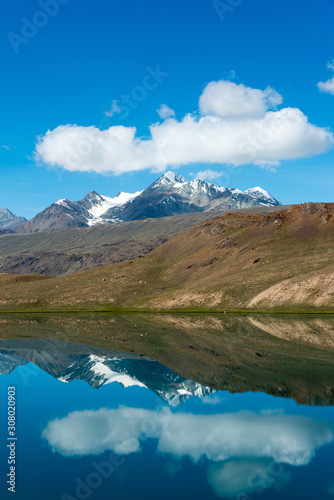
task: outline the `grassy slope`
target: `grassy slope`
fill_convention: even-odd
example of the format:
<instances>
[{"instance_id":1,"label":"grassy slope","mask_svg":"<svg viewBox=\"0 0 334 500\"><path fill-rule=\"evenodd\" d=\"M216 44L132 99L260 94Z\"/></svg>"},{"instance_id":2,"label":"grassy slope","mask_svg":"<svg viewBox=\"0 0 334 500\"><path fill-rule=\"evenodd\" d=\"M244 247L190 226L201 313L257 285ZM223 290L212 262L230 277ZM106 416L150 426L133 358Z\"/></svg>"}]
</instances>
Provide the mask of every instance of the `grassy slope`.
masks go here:
<instances>
[{"instance_id":1,"label":"grassy slope","mask_svg":"<svg viewBox=\"0 0 334 500\"><path fill-rule=\"evenodd\" d=\"M207 220L175 236L152 252L131 262L124 262L60 278L44 279L3 275L0 279L2 290L0 301L0 310L87 309L181 309L204 310L241 309L249 307L251 300L254 307L281 309L334 309L332 294L334 265L333 267L334 205L311 205L294 206L291 210L262 215L233 214ZM284 292L279 301L270 294L270 288L285 281L294 293L286 294L288 300L284 301ZM256 302L255 297L267 290L270 301ZM314 276L321 281L313 287Z\"/></svg>"},{"instance_id":2,"label":"grassy slope","mask_svg":"<svg viewBox=\"0 0 334 500\"><path fill-rule=\"evenodd\" d=\"M99 266L132 259L148 252L157 247L164 241L174 235L204 220L226 212L202 212L204 213L189 214L153 219L140 220L111 225L100 225L89 228L82 228L58 231L0 237L0 272L20 274L35 273L57 276L94 268ZM260 207L252 210L261 213L265 213L279 208ZM251 210L244 210L245 214Z\"/></svg>"},{"instance_id":3,"label":"grassy slope","mask_svg":"<svg viewBox=\"0 0 334 500\"><path fill-rule=\"evenodd\" d=\"M50 315L30 315L1 315L0 320L0 339L46 337L104 348L143 354L155 359L182 375L212 388L234 392L261 391L278 396L290 397L303 404L334 404L333 367L334 327L332 317L313 318L303 317L300 321L292 317L241 317L225 315L114 315L110 314ZM267 333L268 328L279 332L279 336ZM303 338L296 337L295 332L303 332Z\"/></svg>"}]
</instances>

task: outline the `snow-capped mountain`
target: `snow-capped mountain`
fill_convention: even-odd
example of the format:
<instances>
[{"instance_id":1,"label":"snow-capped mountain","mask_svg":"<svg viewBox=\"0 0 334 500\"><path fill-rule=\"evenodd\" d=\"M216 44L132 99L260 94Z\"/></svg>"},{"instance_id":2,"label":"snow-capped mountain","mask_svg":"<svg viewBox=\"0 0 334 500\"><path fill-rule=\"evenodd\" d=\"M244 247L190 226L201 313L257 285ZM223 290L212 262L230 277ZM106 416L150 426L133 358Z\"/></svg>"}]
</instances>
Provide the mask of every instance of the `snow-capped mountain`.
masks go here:
<instances>
[{"instance_id":1,"label":"snow-capped mountain","mask_svg":"<svg viewBox=\"0 0 334 500\"><path fill-rule=\"evenodd\" d=\"M103 223L113 223L150 218L156 218L186 213L209 211L219 211L248 208L260 206L273 206L281 204L267 192L261 188L257 187L242 191L238 189L221 187L198 179L191 181L174 172L168 171L146 189L132 194L121 192L112 198L105 195L101 195L94 191L86 195L82 200L73 202L66 199L58 200L32 219L16 228L15 233L28 233L85 227Z\"/></svg>"},{"instance_id":2,"label":"snow-capped mountain","mask_svg":"<svg viewBox=\"0 0 334 500\"><path fill-rule=\"evenodd\" d=\"M185 184L189 183L185 178L175 172L169 171L164 174L156 181L151 185L156 187L163 186L168 186L173 185L176 187L180 187Z\"/></svg>"},{"instance_id":3,"label":"snow-capped mountain","mask_svg":"<svg viewBox=\"0 0 334 500\"><path fill-rule=\"evenodd\" d=\"M25 222L27 220L23 217L19 217L15 215L6 208L0 208L0 230L11 229L13 229L19 226Z\"/></svg>"},{"instance_id":4,"label":"snow-capped mountain","mask_svg":"<svg viewBox=\"0 0 334 500\"><path fill-rule=\"evenodd\" d=\"M201 398L215 391L183 377L161 364L149 358L130 353L122 353L50 339L13 339L0 341L0 374L9 374L19 366L24 365L30 362L60 381L66 383L76 380L83 380L95 388L117 382L126 387L136 386L149 389L173 406L180 404L195 395Z\"/></svg>"},{"instance_id":5,"label":"snow-capped mountain","mask_svg":"<svg viewBox=\"0 0 334 500\"><path fill-rule=\"evenodd\" d=\"M276 199L272 197L269 193L260 187L256 187L245 190L245 193L248 194L253 197L257 198L260 202L261 204L269 206L268 205L268 203L271 203L273 207L274 206L281 204L279 203L278 203Z\"/></svg>"},{"instance_id":6,"label":"snow-capped mountain","mask_svg":"<svg viewBox=\"0 0 334 500\"><path fill-rule=\"evenodd\" d=\"M116 218L123 221L167 216L185 213L239 209L260 206L274 206L281 204L262 188L252 188L244 192L238 189L221 187L198 179L189 181L180 175L173 172L167 172L150 186L127 203L109 209L101 217L106 220Z\"/></svg>"},{"instance_id":7,"label":"snow-capped mountain","mask_svg":"<svg viewBox=\"0 0 334 500\"><path fill-rule=\"evenodd\" d=\"M85 196L82 200L73 202L67 199L61 199L57 201L38 214L32 219L16 228L15 233L32 233L46 231L51 231L84 227L88 227L98 223L112 223L119 222L118 217L113 217L101 219L101 215L106 213L109 209L121 206L134 198L140 194L140 192L132 194L121 192L113 198L98 194L94 191Z\"/></svg>"},{"instance_id":8,"label":"snow-capped mountain","mask_svg":"<svg viewBox=\"0 0 334 500\"><path fill-rule=\"evenodd\" d=\"M95 192L89 193L80 203L86 208L90 215L90 219L88 221L88 225L94 225L98 223L105 222L106 220L101 218L102 215L106 213L110 209L116 207L121 206L140 195L141 191L132 194L123 192L119 192L114 198L106 197L108 196L100 195ZM112 218L109 222L116 222L118 221Z\"/></svg>"}]
</instances>

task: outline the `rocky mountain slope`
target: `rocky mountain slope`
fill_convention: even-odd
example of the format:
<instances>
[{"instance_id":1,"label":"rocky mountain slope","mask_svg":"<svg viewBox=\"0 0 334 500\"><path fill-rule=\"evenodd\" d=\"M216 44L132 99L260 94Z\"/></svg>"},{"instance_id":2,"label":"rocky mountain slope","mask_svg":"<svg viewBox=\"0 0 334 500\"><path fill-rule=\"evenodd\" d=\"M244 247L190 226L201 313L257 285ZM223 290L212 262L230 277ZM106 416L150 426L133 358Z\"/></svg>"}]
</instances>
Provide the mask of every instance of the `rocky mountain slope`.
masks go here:
<instances>
[{"instance_id":1,"label":"rocky mountain slope","mask_svg":"<svg viewBox=\"0 0 334 500\"><path fill-rule=\"evenodd\" d=\"M87 227L98 224L117 223L123 221L137 220L206 211L216 211L257 207L259 206L268 207L276 206L281 204L262 188L252 188L243 192L237 189L228 189L199 180L189 181L174 172L167 172L146 189L132 194L121 192L116 196L112 198L92 192L79 201L72 202L66 199L62 199L54 203L28 221L12 230L16 233L30 233Z\"/></svg>"},{"instance_id":2,"label":"rocky mountain slope","mask_svg":"<svg viewBox=\"0 0 334 500\"><path fill-rule=\"evenodd\" d=\"M154 183L131 200L123 205L112 207L101 218L111 219L116 218L123 220L133 220L146 218L148 217L153 218L176 214L217 210L225 210L249 208L259 206L273 206L281 204L268 193L260 188L255 188L249 189L243 192L237 189L229 189L222 187L200 180L189 181L183 177L173 172L167 172Z\"/></svg>"},{"instance_id":3,"label":"rocky mountain slope","mask_svg":"<svg viewBox=\"0 0 334 500\"><path fill-rule=\"evenodd\" d=\"M19 226L26 222L26 219L23 217L19 217L15 215L6 208L0 208L0 230L7 230L14 229Z\"/></svg>"},{"instance_id":4,"label":"rocky mountain slope","mask_svg":"<svg viewBox=\"0 0 334 500\"><path fill-rule=\"evenodd\" d=\"M99 194L95 192L91 192L85 196L82 200L73 202L66 199L59 200L38 214L32 219L21 225L15 229L14 233L33 233L47 231L53 231L65 229L70 229L82 227L88 227L102 222L107 223L119 222L118 218L110 218L106 217L102 220L100 216L106 212L110 207L121 205L127 202L138 194L119 193L115 198L110 198Z\"/></svg>"},{"instance_id":5,"label":"rocky mountain slope","mask_svg":"<svg viewBox=\"0 0 334 500\"><path fill-rule=\"evenodd\" d=\"M165 309L218 310L251 308L287 310L314 309L334 310L334 280L334 204L318 204L293 205L289 210L277 211L264 215L236 213L210 219L178 234L150 253L141 258L59 278L48 278L30 275L26 276L0 275L1 295L0 310L77 309Z\"/></svg>"},{"instance_id":6,"label":"rocky mountain slope","mask_svg":"<svg viewBox=\"0 0 334 500\"><path fill-rule=\"evenodd\" d=\"M35 273L53 276L59 276L72 273L126 260L130 260L149 252L179 232L218 214L224 215L224 212L199 212L201 213L186 214L156 219L146 219L106 225L97 224L87 228L74 228L70 231L66 230L15 235L3 235L0 239L0 273L13 273L18 274ZM272 210L279 210L278 206L272 207L258 207L254 209L244 209L243 212L255 210L259 213L265 213Z\"/></svg>"}]
</instances>

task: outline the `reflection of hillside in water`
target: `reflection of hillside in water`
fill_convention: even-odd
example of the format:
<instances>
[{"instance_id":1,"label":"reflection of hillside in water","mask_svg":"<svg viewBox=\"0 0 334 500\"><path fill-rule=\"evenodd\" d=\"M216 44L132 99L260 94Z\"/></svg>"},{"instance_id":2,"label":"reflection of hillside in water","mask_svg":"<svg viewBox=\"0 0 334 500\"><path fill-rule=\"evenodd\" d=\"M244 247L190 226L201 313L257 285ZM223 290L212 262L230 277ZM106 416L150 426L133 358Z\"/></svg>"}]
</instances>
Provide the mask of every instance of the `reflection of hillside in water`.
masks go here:
<instances>
[{"instance_id":1,"label":"reflection of hillside in water","mask_svg":"<svg viewBox=\"0 0 334 500\"><path fill-rule=\"evenodd\" d=\"M1 315L0 336L3 340L23 337L27 339L41 337L88 345L87 355L90 348L126 352L128 356L136 354L142 358L146 356L155 360L185 378L194 381L202 386L218 390L228 390L232 392L260 391L277 396L293 398L299 403L315 405L334 405L333 360L334 319L329 315L315 316L233 316L226 314L207 315L137 314L120 315L104 314L55 315Z\"/></svg>"}]
</instances>

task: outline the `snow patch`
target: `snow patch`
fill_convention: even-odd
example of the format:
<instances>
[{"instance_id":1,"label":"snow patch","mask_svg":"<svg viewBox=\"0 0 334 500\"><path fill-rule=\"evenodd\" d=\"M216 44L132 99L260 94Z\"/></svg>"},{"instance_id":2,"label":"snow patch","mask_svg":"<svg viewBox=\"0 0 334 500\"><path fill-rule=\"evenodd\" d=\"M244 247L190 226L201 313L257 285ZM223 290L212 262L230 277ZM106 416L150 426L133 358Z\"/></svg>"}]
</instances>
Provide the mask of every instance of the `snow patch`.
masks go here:
<instances>
[{"instance_id":1,"label":"snow patch","mask_svg":"<svg viewBox=\"0 0 334 500\"><path fill-rule=\"evenodd\" d=\"M177 392L181 395L191 395L193 394L189 391L184 389L177 389Z\"/></svg>"},{"instance_id":2,"label":"snow patch","mask_svg":"<svg viewBox=\"0 0 334 500\"><path fill-rule=\"evenodd\" d=\"M57 201L54 204L67 207L67 204L68 200L66 199L61 199Z\"/></svg>"},{"instance_id":3,"label":"snow patch","mask_svg":"<svg viewBox=\"0 0 334 500\"><path fill-rule=\"evenodd\" d=\"M250 188L245 191L245 193L250 195L256 198L265 198L269 200L274 201L274 198L266 191L260 187L253 187L255 188Z\"/></svg>"},{"instance_id":4,"label":"snow patch","mask_svg":"<svg viewBox=\"0 0 334 500\"><path fill-rule=\"evenodd\" d=\"M112 198L102 195L100 197L100 201L90 209L88 211L93 218L97 218L104 214L108 209L118 206L122 205L135 198L140 195L142 191L139 191L135 193L130 193L120 192L116 197Z\"/></svg>"},{"instance_id":5,"label":"snow patch","mask_svg":"<svg viewBox=\"0 0 334 500\"><path fill-rule=\"evenodd\" d=\"M103 195L99 195L99 197L92 201L92 207L88 211L89 215L90 213L91 218L87 220L87 224L91 226L102 223L115 223L122 222L122 220L117 218L107 219L102 219L101 216L107 212L111 208L123 205L128 202L133 200L142 193L142 191L138 191L134 193L129 193L121 192L113 198Z\"/></svg>"},{"instance_id":6,"label":"snow patch","mask_svg":"<svg viewBox=\"0 0 334 500\"><path fill-rule=\"evenodd\" d=\"M155 187L157 187L161 185L166 185L171 184L175 187L180 187L183 185L188 183L190 181L188 181L180 175L172 171L168 171L155 183Z\"/></svg>"}]
</instances>

